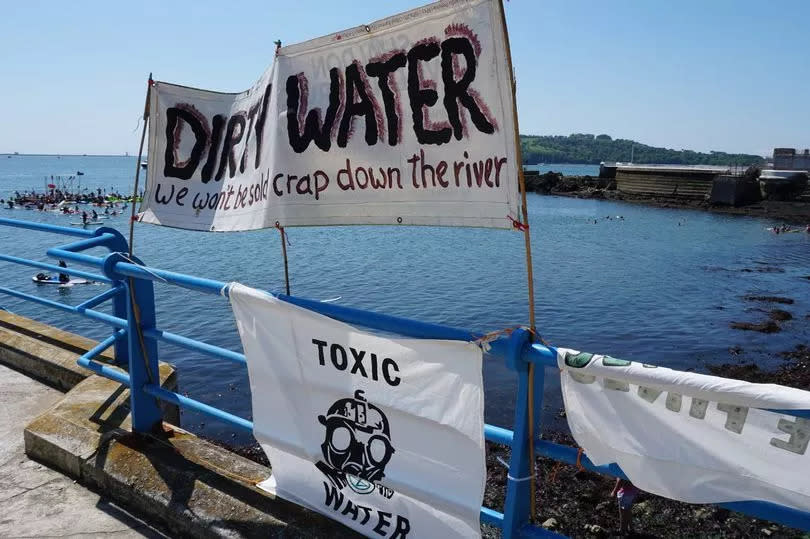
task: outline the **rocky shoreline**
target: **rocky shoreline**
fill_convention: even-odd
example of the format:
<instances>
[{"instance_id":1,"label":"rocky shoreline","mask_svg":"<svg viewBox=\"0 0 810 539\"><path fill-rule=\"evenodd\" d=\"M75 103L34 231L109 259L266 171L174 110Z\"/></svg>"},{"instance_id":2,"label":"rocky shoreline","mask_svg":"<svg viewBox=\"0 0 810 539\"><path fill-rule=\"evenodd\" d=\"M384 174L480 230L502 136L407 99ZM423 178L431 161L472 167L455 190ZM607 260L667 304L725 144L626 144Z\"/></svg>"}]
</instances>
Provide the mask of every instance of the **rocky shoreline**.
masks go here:
<instances>
[{"instance_id":1,"label":"rocky shoreline","mask_svg":"<svg viewBox=\"0 0 810 539\"><path fill-rule=\"evenodd\" d=\"M684 208L729 214L753 216L772 219L795 225L804 225L810 223L810 203L798 201L763 200L753 204L737 207L711 204L705 200L697 200L685 197L670 197L625 193L617 191L615 179L600 178L593 176L567 176L554 172L549 172L542 174L526 175L526 189L528 193L532 192L545 195L567 196L577 198L621 201L665 208Z\"/></svg>"}]
</instances>

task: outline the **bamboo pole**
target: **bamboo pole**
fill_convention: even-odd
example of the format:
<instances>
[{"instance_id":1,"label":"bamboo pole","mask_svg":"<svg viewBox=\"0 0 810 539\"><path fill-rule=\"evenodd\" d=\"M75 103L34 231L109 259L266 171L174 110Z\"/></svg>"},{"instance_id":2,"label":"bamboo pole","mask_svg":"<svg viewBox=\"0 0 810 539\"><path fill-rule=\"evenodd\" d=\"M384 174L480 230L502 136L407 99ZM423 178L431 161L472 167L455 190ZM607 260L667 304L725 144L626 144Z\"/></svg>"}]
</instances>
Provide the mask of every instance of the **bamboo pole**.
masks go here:
<instances>
[{"instance_id":1,"label":"bamboo pole","mask_svg":"<svg viewBox=\"0 0 810 539\"><path fill-rule=\"evenodd\" d=\"M131 202L131 211L129 237L129 256L131 259L133 252L135 210L138 191L142 155L145 138L147 130L150 107L150 97L153 83L152 78L152 73L149 74L148 85L144 109L143 119L144 123L141 136L138 156L136 162L136 170L133 194Z\"/></svg>"},{"instance_id":2,"label":"bamboo pole","mask_svg":"<svg viewBox=\"0 0 810 539\"><path fill-rule=\"evenodd\" d=\"M514 122L514 140L517 157L518 175L522 207L522 215L527 271L527 284L529 308L529 320L532 338L536 335L535 300L530 231L528 217L525 180L522 164L522 156L519 133L516 96L516 83L512 61L508 30L506 22L503 1L499 0L499 5L507 58L507 65L512 86L512 103ZM528 375L529 379L527 403L530 477L530 520L534 522L536 513L536 483L534 441L534 377L535 365L530 362Z\"/></svg>"}]
</instances>

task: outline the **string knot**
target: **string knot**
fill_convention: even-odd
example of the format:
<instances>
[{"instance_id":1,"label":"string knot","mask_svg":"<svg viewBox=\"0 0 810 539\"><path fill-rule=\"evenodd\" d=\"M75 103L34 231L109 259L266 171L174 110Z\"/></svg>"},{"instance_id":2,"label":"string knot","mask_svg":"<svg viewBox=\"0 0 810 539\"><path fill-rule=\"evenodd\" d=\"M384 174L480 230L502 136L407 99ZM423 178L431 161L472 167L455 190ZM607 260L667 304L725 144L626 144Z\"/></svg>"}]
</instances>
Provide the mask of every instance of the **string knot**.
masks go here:
<instances>
[{"instance_id":1,"label":"string knot","mask_svg":"<svg viewBox=\"0 0 810 539\"><path fill-rule=\"evenodd\" d=\"M508 215L507 217L512 223L513 228L514 228L521 231L528 231L529 229L529 225L516 220L512 217Z\"/></svg>"}]
</instances>

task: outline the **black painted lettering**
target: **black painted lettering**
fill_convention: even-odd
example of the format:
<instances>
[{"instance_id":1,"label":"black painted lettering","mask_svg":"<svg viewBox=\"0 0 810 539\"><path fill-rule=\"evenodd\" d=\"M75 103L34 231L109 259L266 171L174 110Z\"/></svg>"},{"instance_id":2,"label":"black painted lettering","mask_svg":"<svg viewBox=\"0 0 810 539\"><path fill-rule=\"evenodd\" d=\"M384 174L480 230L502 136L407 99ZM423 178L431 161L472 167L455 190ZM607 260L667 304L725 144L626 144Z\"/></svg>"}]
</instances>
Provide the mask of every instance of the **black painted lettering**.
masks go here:
<instances>
[{"instance_id":1,"label":"black painted lettering","mask_svg":"<svg viewBox=\"0 0 810 539\"><path fill-rule=\"evenodd\" d=\"M325 366L324 348L326 347L327 343L323 341L316 339L312 339L312 343L316 345L318 348L319 362L321 366Z\"/></svg>"},{"instance_id":2,"label":"black painted lettering","mask_svg":"<svg viewBox=\"0 0 810 539\"><path fill-rule=\"evenodd\" d=\"M477 60L473 47L469 40L464 37L451 37L442 42L441 49L441 67L444 90L443 102L456 140L462 140L463 132L458 105L459 101L468 111L471 119L476 128L483 133L490 134L494 133L494 127L485 116L474 99L469 93L469 87L475 77ZM459 80L454 80L453 59L457 55L463 55L466 66L465 72Z\"/></svg>"},{"instance_id":3,"label":"black painted lettering","mask_svg":"<svg viewBox=\"0 0 810 539\"><path fill-rule=\"evenodd\" d=\"M401 380L399 376L393 377L392 376L390 371L392 370L396 373L399 373L399 369L396 363L390 358L385 358L382 362L382 368L383 376L385 380L388 384L392 386L396 386L400 384Z\"/></svg>"},{"instance_id":4,"label":"black painted lettering","mask_svg":"<svg viewBox=\"0 0 810 539\"><path fill-rule=\"evenodd\" d=\"M353 374L360 372L363 377L368 377L365 369L363 366L362 361L366 353L365 351L355 349L350 347L350 351L353 357L354 363L351 369L350 373Z\"/></svg>"},{"instance_id":5,"label":"black painted lettering","mask_svg":"<svg viewBox=\"0 0 810 539\"><path fill-rule=\"evenodd\" d=\"M325 500L324 504L327 506L332 506L336 511L340 509L344 499L343 493L336 488L332 485L324 482L325 496Z\"/></svg>"},{"instance_id":6,"label":"black painted lettering","mask_svg":"<svg viewBox=\"0 0 810 539\"><path fill-rule=\"evenodd\" d=\"M343 114L338 132L337 143L340 148L346 147L352 127L354 116L363 116L365 120L365 141L368 146L376 145L378 138L378 132L372 97L367 94L365 84L360 71L360 66L356 62L346 66L346 84ZM355 101L355 96L359 97L359 101Z\"/></svg>"},{"instance_id":7,"label":"black painted lettering","mask_svg":"<svg viewBox=\"0 0 810 539\"><path fill-rule=\"evenodd\" d=\"M198 167L202 154L208 143L208 129L204 122L205 118L186 107L169 107L166 111L166 147L164 157L164 176L178 178L184 180L190 179ZM177 150L180 144L183 131L183 125L188 125L194 135L195 141L188 159L184 161L179 161Z\"/></svg>"},{"instance_id":8,"label":"black painted lettering","mask_svg":"<svg viewBox=\"0 0 810 539\"><path fill-rule=\"evenodd\" d=\"M237 167L234 152L235 147L241 140L244 135L246 120L244 112L236 112L228 121L226 132L217 173L215 177L215 181L219 181L223 178L226 166L226 164L229 172L229 178L233 178L236 172Z\"/></svg>"},{"instance_id":9,"label":"black painted lettering","mask_svg":"<svg viewBox=\"0 0 810 539\"><path fill-rule=\"evenodd\" d=\"M347 368L348 362L346 351L343 347L337 344L332 344L330 348L330 354L333 365L339 370L343 371ZM341 357L338 360L338 354Z\"/></svg>"},{"instance_id":10,"label":"black painted lettering","mask_svg":"<svg viewBox=\"0 0 810 539\"><path fill-rule=\"evenodd\" d=\"M408 534L410 530L410 524L408 519L399 515L398 514L394 531L390 537L390 539L395 539L399 538L406 539Z\"/></svg>"},{"instance_id":11,"label":"black painted lettering","mask_svg":"<svg viewBox=\"0 0 810 539\"><path fill-rule=\"evenodd\" d=\"M390 75L399 69L405 66L407 61L405 54L401 52L391 56L386 62L374 62L367 64L366 71L369 76L378 77L378 83L383 99L387 122L388 136L388 141L389 145L394 146L399 142L399 112L397 109L397 97L391 87L391 79Z\"/></svg>"},{"instance_id":12,"label":"black painted lettering","mask_svg":"<svg viewBox=\"0 0 810 539\"><path fill-rule=\"evenodd\" d=\"M416 45L407 54L408 72L408 95L411 108L414 132L420 144L442 144L448 142L452 135L452 130L449 126L438 130L427 130L424 125L424 107L434 106L438 99L438 94L434 89L422 88L422 81L420 75L419 62L431 60L440 54L440 46L435 42L429 42Z\"/></svg>"},{"instance_id":13,"label":"black painted lettering","mask_svg":"<svg viewBox=\"0 0 810 539\"><path fill-rule=\"evenodd\" d=\"M262 148L264 127L267 116L269 101L271 96L272 84L268 84L265 91L262 101L261 111L259 113L255 124L256 152L254 168L258 169L260 165Z\"/></svg>"},{"instance_id":14,"label":"black painted lettering","mask_svg":"<svg viewBox=\"0 0 810 539\"><path fill-rule=\"evenodd\" d=\"M331 144L332 129L340 104L340 71L333 67L330 71L330 82L329 103L325 116L321 123L321 110L317 108L311 110L306 113L302 133L299 118L302 114L301 109L306 109L309 91L306 77L302 74L289 76L286 83L287 99L287 124L288 140L290 145L297 154L305 151L311 142L324 151L329 151Z\"/></svg>"},{"instance_id":15,"label":"black painted lettering","mask_svg":"<svg viewBox=\"0 0 810 539\"><path fill-rule=\"evenodd\" d=\"M390 525L390 521L388 520L392 515L391 513L383 511L378 510L377 514L378 518L378 523L374 528L374 532L382 536L386 536L386 530Z\"/></svg>"}]
</instances>

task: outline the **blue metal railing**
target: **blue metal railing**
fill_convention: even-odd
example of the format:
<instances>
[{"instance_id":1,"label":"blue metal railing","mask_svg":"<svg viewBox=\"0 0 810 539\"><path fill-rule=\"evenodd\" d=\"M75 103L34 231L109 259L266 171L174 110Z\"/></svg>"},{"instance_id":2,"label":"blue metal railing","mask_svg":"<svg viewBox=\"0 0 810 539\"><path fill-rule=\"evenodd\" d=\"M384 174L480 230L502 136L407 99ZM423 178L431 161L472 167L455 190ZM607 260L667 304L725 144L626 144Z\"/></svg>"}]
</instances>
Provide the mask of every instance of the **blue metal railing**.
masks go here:
<instances>
[{"instance_id":1,"label":"blue metal railing","mask_svg":"<svg viewBox=\"0 0 810 539\"><path fill-rule=\"evenodd\" d=\"M133 431L150 431L162 418L156 399L205 414L252 433L254 425L251 421L161 387L159 380L156 342L160 341L235 363L246 364L243 354L156 328L153 280L200 292L228 296L227 283L144 266L126 257L127 242L115 229L101 228L94 231L0 218L0 225L79 237L79 241L46 251L49 256L93 267L102 272L98 274L0 254L0 260L63 273L110 284L111 288L75 307L0 286L0 293L89 318L113 326L113 334L78 359L81 366L129 387ZM491 508L481 507L480 522L501 528L505 537L553 537L559 535L529 524L529 482L517 480L530 474L528 403L530 384L529 363L537 364L533 381L534 410L542 410L544 366L557 367L557 353L554 348L531 342L528 331L519 329L490 343L492 355L504 361L518 376L513 430L486 424L484 432L486 440L510 446L511 452L503 513ZM481 335L465 330L296 297L277 294L277 298L347 323L412 337L468 341L478 339ZM764 501L743 501L718 504L722 507L810 531L810 513ZM614 477L626 477L617 465L596 466L575 448L535 438L532 442L536 454L571 464L578 464L589 470ZM114 346L116 368L95 359L110 346ZM94 247L106 247L111 253L102 258L79 252ZM92 308L108 300L113 301L113 315L102 313ZM772 410L779 413L808 418L809 410ZM534 432L541 432L537 417Z\"/></svg>"}]
</instances>

